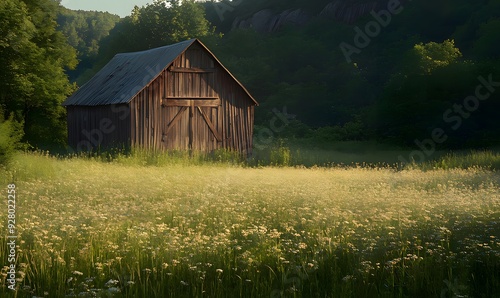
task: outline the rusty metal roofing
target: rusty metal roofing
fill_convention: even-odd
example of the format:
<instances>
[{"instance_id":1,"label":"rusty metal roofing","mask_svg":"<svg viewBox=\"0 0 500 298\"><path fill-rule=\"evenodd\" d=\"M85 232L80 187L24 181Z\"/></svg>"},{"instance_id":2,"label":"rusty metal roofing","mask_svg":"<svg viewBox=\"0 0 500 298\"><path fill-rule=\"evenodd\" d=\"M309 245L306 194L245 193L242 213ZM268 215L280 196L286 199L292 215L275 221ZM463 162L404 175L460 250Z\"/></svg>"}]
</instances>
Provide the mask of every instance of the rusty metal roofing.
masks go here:
<instances>
[{"instance_id":1,"label":"rusty metal roofing","mask_svg":"<svg viewBox=\"0 0 500 298\"><path fill-rule=\"evenodd\" d=\"M198 39L192 39L171 45L138 52L117 54L91 79L63 102L63 106L93 106L128 103L142 90L151 82L180 55L196 41L205 48L222 67L227 70L209 50ZM255 104L258 104L241 83L235 78L228 72L250 97Z\"/></svg>"}]
</instances>

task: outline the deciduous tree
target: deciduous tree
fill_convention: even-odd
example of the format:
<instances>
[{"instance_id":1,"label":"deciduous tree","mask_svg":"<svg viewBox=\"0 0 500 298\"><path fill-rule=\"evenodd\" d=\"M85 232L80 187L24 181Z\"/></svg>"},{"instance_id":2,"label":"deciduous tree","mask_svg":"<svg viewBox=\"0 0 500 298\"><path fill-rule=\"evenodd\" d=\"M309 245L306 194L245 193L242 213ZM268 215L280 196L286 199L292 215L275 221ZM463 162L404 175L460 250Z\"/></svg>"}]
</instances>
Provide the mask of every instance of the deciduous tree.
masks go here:
<instances>
[{"instance_id":1,"label":"deciduous tree","mask_svg":"<svg viewBox=\"0 0 500 298\"><path fill-rule=\"evenodd\" d=\"M60 104L74 89L68 80L65 70L77 66L76 51L68 44L66 39L61 32L57 31L56 16L59 3L49 0L5 0L0 3L0 104L3 108L5 115L13 114L16 121L24 123L25 139L34 146L46 146L50 144L57 144L62 145L66 140L65 112Z\"/></svg>"}]
</instances>

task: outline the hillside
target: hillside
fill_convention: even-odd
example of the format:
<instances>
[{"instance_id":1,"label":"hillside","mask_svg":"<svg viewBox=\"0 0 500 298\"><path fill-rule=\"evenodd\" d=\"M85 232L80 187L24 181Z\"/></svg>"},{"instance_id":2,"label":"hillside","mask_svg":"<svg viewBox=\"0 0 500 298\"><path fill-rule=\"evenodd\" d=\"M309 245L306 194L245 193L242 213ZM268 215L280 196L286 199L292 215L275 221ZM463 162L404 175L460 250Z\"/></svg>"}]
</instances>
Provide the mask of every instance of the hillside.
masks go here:
<instances>
[{"instance_id":1,"label":"hillside","mask_svg":"<svg viewBox=\"0 0 500 298\"><path fill-rule=\"evenodd\" d=\"M272 117L271 109L286 107L288 112L295 115L295 119L284 132L276 132L275 136L292 138L315 135L315 140L344 140L375 139L411 147L416 146L415 141L429 138L435 128L446 130L447 141L440 148L487 147L498 143L499 123L493 113L500 106L499 95L495 93L489 99L473 109L473 115L465 114L467 121L462 116L449 114L447 119L442 115L455 105L463 105L462 100L473 93L479 83L477 77L498 74L500 39L496 33L500 24L496 16L500 11L500 1L421 1L417 2L397 1L242 1L205 3L207 18L226 35L214 47L214 51L221 59L245 84L262 104L257 116L260 124L265 126ZM388 15L389 5L393 5L396 12Z\"/></svg>"},{"instance_id":2,"label":"hillside","mask_svg":"<svg viewBox=\"0 0 500 298\"><path fill-rule=\"evenodd\" d=\"M251 3L248 1L235 1L208 2L204 4L207 12L207 18L211 23L215 24L218 29L224 32L236 29L254 29L259 32L264 33L269 33L278 31L288 25L296 25L303 26L318 17L335 21L351 24L360 18L367 15L373 10L378 10L387 5L387 1L376 0L360 1L341 0L303 1L255 1ZM408 0L402 0L403 4Z\"/></svg>"},{"instance_id":3,"label":"hillside","mask_svg":"<svg viewBox=\"0 0 500 298\"><path fill-rule=\"evenodd\" d=\"M104 37L108 36L110 31L121 18L117 15L94 11L72 10L60 7L57 19L58 28L67 38L69 44L77 50L79 64L75 70L68 71L69 79L81 83L86 79L90 78L93 73L87 73L91 69L98 58L99 48L99 43Z\"/></svg>"}]
</instances>

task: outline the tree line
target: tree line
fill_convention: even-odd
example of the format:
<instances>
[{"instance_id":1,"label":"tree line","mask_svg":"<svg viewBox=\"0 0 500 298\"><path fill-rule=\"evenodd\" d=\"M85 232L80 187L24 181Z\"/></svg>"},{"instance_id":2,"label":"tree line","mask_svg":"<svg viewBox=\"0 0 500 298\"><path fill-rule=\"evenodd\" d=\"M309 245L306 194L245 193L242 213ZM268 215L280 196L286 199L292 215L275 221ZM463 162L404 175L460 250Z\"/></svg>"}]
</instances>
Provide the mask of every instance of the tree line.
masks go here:
<instances>
[{"instance_id":1,"label":"tree line","mask_svg":"<svg viewBox=\"0 0 500 298\"><path fill-rule=\"evenodd\" d=\"M485 147L499 144L500 118L496 116L500 103L500 92L496 91L500 65L499 0L458 0L405 2L403 11L396 15L373 36L367 46L347 58L341 43L354 45L356 35L375 19L373 14L366 15L353 24L347 24L316 15L329 1L259 1L243 0L228 2L232 9L220 19L211 0L201 3L190 0L155 1L143 7L135 7L129 16L123 18L107 13L66 10L55 0L5 0L0 3L0 120L2 127L0 138L0 153L9 151L15 141L37 148L64 147L66 140L65 112L60 103L118 53L142 50L199 37L262 104L256 111L257 130L265 126L274 108L284 108L295 117L278 136L285 138L307 139L317 144L346 140L375 140L410 147L430 138L437 127L445 131L447 141L437 144L443 148ZM252 30L235 30L230 27L236 17L246 18L266 7L278 13L289 8L300 8L314 16L305 26L289 25L274 33L259 33ZM487 80L488 99L475 101L472 97L482 80Z\"/></svg>"}]
</instances>

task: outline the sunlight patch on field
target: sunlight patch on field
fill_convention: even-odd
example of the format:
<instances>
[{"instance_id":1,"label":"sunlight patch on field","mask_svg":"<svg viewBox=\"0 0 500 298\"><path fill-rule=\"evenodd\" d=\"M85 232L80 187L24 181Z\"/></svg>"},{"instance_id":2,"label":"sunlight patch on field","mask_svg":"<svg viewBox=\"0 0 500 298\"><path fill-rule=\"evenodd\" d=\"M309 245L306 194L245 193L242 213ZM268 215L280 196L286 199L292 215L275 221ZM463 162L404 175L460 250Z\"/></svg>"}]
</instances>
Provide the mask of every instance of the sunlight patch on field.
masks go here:
<instances>
[{"instance_id":1,"label":"sunlight patch on field","mask_svg":"<svg viewBox=\"0 0 500 298\"><path fill-rule=\"evenodd\" d=\"M499 288L500 230L500 177L497 173L480 170L437 170L433 171L354 168L249 168L208 165L195 166L142 167L78 159L57 160L51 157L29 156L17 162L18 227L21 239L19 264L25 264L24 290L42 296L44 291L56 296L94 291L127 297L231 296L258 297L295 292L307 296L371 296L379 294L402 293L409 295L439 296L443 293L465 294L480 291L486 295ZM5 252L0 249L0 260L5 263ZM480 272L482 280L470 280Z\"/></svg>"}]
</instances>

